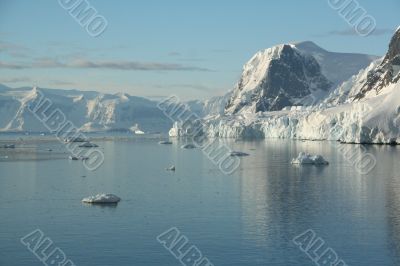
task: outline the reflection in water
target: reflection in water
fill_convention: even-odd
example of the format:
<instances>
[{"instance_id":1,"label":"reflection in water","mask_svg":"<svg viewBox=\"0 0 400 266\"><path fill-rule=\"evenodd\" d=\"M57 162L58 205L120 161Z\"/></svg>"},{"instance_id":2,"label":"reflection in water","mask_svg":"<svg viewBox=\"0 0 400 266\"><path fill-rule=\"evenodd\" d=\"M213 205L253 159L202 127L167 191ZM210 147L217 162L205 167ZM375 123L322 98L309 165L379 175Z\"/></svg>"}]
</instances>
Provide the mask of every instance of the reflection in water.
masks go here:
<instances>
[{"instance_id":1,"label":"reflection in water","mask_svg":"<svg viewBox=\"0 0 400 266\"><path fill-rule=\"evenodd\" d=\"M386 184L386 207L387 211L388 233L388 245L393 253L394 265L400 265L400 168L398 163L398 159L394 148L388 147L390 148L386 148L387 151L380 160L392 165L394 167L386 169L388 176L389 180Z\"/></svg>"},{"instance_id":2,"label":"reflection in water","mask_svg":"<svg viewBox=\"0 0 400 266\"><path fill-rule=\"evenodd\" d=\"M290 145L283 145L279 142L263 142L264 148L253 150L252 156L242 159L241 185L241 189L243 229L244 237L248 239L253 239L263 246L267 241L272 245L278 238L285 239L288 244L290 244L290 239L303 229L302 226L303 222L301 217L306 217L307 222L314 221L317 214L313 211L321 204L322 199L320 194L321 190L319 182L316 182L320 176L326 169L325 167L308 166L300 167L291 165L290 160L302 149L312 150L311 146L320 144L316 143L300 144L294 142ZM253 167L259 165L264 167Z\"/></svg>"},{"instance_id":3,"label":"reflection in water","mask_svg":"<svg viewBox=\"0 0 400 266\"><path fill-rule=\"evenodd\" d=\"M34 265L37 259L21 247L17 237L38 227L49 234L81 265L176 265L176 259L166 252L154 238L172 225L178 227L217 265L312 265L312 261L290 242L294 237L308 229L312 229L350 265L400 265L400 166L398 162L400 148L371 146L366 148L379 159L376 169L368 175L362 175L355 170L353 162L346 160L337 147L338 143L325 142L272 140L252 142L242 141L228 143L232 149L249 153L249 157L241 157L241 168L233 176L225 176L208 160L200 150L181 150L179 142L167 147L158 144L158 140L112 141L98 141L106 157L105 163L98 171L92 172L86 170L82 164L63 160L45 160L25 161L20 157L15 161L0 162L0 247L9 255L0 257L0 265ZM293 167L290 162L300 151L323 155L331 164L323 167L309 166ZM117 205L88 205L80 203L83 197L101 192L112 192L121 196L124 200ZM175 173L166 173L165 167L172 164L178 166ZM48 143L38 143L38 150L46 150ZM361 151L357 145L349 145L356 154ZM57 152L57 147L53 146L52 151Z\"/></svg>"},{"instance_id":4,"label":"reflection in water","mask_svg":"<svg viewBox=\"0 0 400 266\"><path fill-rule=\"evenodd\" d=\"M106 204L94 203L82 203L82 205L84 205L86 207L105 209L116 209L118 205L118 203L110 203Z\"/></svg>"},{"instance_id":5,"label":"reflection in water","mask_svg":"<svg viewBox=\"0 0 400 266\"><path fill-rule=\"evenodd\" d=\"M372 246L365 246L365 230L369 230L367 221L373 221L375 217L385 214L370 210L376 208L376 199L370 196L380 192L382 181L376 178L373 174L366 176L359 173L354 167L352 162L347 160L338 150L335 143L328 145L322 142L292 142L284 146L281 142L269 142L260 143L243 143L240 150L245 151L256 148L249 157L243 159L240 173L243 232L243 238L265 248L265 252L277 253L292 249L291 239L308 228L316 231L345 258L352 262L349 257L354 257L354 252L381 252ZM328 166L292 166L289 161L301 151L305 151L315 154L321 154L332 163ZM360 152L360 148L354 145L354 153ZM378 239L375 244L380 245L385 241ZM375 227L376 233L379 234L381 229ZM359 265L361 261L356 259L354 263ZM370 152L377 153L377 149L371 149ZM364 260L372 262L370 258Z\"/></svg>"}]
</instances>

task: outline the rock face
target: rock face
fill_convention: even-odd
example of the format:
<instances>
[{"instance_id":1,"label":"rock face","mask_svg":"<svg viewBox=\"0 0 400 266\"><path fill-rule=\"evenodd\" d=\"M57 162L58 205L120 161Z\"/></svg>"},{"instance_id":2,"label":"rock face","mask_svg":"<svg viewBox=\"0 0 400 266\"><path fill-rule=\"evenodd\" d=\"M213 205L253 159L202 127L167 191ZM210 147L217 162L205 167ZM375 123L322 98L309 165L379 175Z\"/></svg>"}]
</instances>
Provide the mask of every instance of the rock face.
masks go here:
<instances>
[{"instance_id":1,"label":"rock face","mask_svg":"<svg viewBox=\"0 0 400 266\"><path fill-rule=\"evenodd\" d=\"M301 52L293 45L285 44L273 47L257 53L244 67L242 76L225 108L225 115L235 114L239 112L248 112L253 113L280 110L287 106L309 104L313 103L313 94L318 91L327 92L333 84L321 73L321 69L317 61L311 56Z\"/></svg>"},{"instance_id":2,"label":"rock face","mask_svg":"<svg viewBox=\"0 0 400 266\"><path fill-rule=\"evenodd\" d=\"M384 87L397 83L400 79L400 27L394 35L391 40L389 45L389 49L386 55L380 65L374 69L368 72L367 79L365 83L361 88L359 92L354 96L354 101L358 101L364 98L368 95L378 95Z\"/></svg>"}]
</instances>

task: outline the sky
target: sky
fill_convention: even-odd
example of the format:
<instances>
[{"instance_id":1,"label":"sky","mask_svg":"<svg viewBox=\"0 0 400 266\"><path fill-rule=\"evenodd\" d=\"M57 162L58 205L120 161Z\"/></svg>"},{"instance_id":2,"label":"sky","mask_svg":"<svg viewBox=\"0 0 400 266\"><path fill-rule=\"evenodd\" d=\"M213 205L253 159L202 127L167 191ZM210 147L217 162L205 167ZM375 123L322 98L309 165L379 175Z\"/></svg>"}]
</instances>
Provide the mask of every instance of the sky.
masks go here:
<instances>
[{"instance_id":1,"label":"sky","mask_svg":"<svg viewBox=\"0 0 400 266\"><path fill-rule=\"evenodd\" d=\"M163 0L84 0L96 10L96 15L105 17L107 28L95 38L56 0L0 0L0 83L11 87L34 86L46 88L92 90L108 93L124 92L132 95L153 98L165 97L173 94L185 99L204 99L223 94L232 89L240 77L242 67L256 52L278 44L310 40L329 51L365 53L375 55L384 55L392 34L399 25L400 0L356 0L376 22L376 30L367 37L359 36L340 14L330 6L328 0L274 0L219 1ZM59 0L66 2L83 0Z\"/></svg>"}]
</instances>

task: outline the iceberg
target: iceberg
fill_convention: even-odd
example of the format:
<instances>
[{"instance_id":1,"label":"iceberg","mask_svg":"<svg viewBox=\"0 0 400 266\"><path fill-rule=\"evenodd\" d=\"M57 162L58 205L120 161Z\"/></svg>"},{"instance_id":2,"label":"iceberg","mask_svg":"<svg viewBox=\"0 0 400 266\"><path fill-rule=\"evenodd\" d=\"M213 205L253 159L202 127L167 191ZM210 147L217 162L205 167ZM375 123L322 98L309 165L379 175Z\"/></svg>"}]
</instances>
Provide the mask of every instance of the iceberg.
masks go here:
<instances>
[{"instance_id":1,"label":"iceberg","mask_svg":"<svg viewBox=\"0 0 400 266\"><path fill-rule=\"evenodd\" d=\"M70 161L71 160L76 160L74 161L79 160L79 158L75 156L71 156L73 155L69 156Z\"/></svg>"},{"instance_id":2,"label":"iceberg","mask_svg":"<svg viewBox=\"0 0 400 266\"><path fill-rule=\"evenodd\" d=\"M300 152L297 158L294 158L291 163L293 164L304 165L308 164L317 165L327 165L330 163L324 159L321 155L311 155L307 153L301 152Z\"/></svg>"},{"instance_id":3,"label":"iceberg","mask_svg":"<svg viewBox=\"0 0 400 266\"><path fill-rule=\"evenodd\" d=\"M145 133L144 131L140 129L138 124L136 124L129 129L136 135L144 135Z\"/></svg>"},{"instance_id":4,"label":"iceberg","mask_svg":"<svg viewBox=\"0 0 400 266\"><path fill-rule=\"evenodd\" d=\"M169 145L174 144L170 141L159 141L158 144L165 145Z\"/></svg>"},{"instance_id":5,"label":"iceberg","mask_svg":"<svg viewBox=\"0 0 400 266\"><path fill-rule=\"evenodd\" d=\"M172 166L171 166L168 168L165 169L168 171L175 171L176 169L174 165Z\"/></svg>"},{"instance_id":6,"label":"iceberg","mask_svg":"<svg viewBox=\"0 0 400 266\"><path fill-rule=\"evenodd\" d=\"M79 146L79 147L84 148L91 148L98 147L98 145L88 142L86 142L80 145Z\"/></svg>"},{"instance_id":7,"label":"iceberg","mask_svg":"<svg viewBox=\"0 0 400 266\"><path fill-rule=\"evenodd\" d=\"M139 130L135 130L134 133L136 135L143 135L146 133L143 131Z\"/></svg>"},{"instance_id":8,"label":"iceberg","mask_svg":"<svg viewBox=\"0 0 400 266\"><path fill-rule=\"evenodd\" d=\"M193 144L184 144L186 145L182 145L181 148L184 149L193 149L197 147Z\"/></svg>"},{"instance_id":9,"label":"iceberg","mask_svg":"<svg viewBox=\"0 0 400 266\"><path fill-rule=\"evenodd\" d=\"M71 155L70 154L69 159L75 161L81 160L84 161L89 159L89 157L85 156L81 156L79 157Z\"/></svg>"},{"instance_id":10,"label":"iceberg","mask_svg":"<svg viewBox=\"0 0 400 266\"><path fill-rule=\"evenodd\" d=\"M83 138L77 137L73 138L68 138L64 139L64 142L69 143L83 142L87 142L87 140Z\"/></svg>"},{"instance_id":11,"label":"iceberg","mask_svg":"<svg viewBox=\"0 0 400 266\"><path fill-rule=\"evenodd\" d=\"M118 196L111 194L96 194L98 195L88 197L83 199L82 200L83 203L96 204L113 204L117 203L121 200Z\"/></svg>"},{"instance_id":12,"label":"iceberg","mask_svg":"<svg viewBox=\"0 0 400 266\"><path fill-rule=\"evenodd\" d=\"M244 152L236 151L232 151L230 154L230 156L234 156L238 157L249 156L250 154Z\"/></svg>"},{"instance_id":13,"label":"iceberg","mask_svg":"<svg viewBox=\"0 0 400 266\"><path fill-rule=\"evenodd\" d=\"M2 146L2 148L9 149L14 149L15 148L15 144L6 144Z\"/></svg>"}]
</instances>

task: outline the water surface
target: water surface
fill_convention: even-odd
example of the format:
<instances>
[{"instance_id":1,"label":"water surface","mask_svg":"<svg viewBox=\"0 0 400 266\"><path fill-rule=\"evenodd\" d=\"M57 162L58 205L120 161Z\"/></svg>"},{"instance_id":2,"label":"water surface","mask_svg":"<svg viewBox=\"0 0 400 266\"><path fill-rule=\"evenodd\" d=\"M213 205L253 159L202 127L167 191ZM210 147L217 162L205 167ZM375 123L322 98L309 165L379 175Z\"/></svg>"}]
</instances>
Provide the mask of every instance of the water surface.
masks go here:
<instances>
[{"instance_id":1,"label":"water surface","mask_svg":"<svg viewBox=\"0 0 400 266\"><path fill-rule=\"evenodd\" d=\"M250 156L242 158L240 169L231 176L226 176L199 150L181 150L182 142L164 146L157 144L158 139L138 138L99 139L95 141L105 153L105 163L95 172L87 171L81 162L70 161L62 144L46 138L17 143L16 150L0 149L0 265L43 265L20 242L21 237L36 229L40 229L77 265L181 265L155 238L170 227L177 227L215 265L315 265L312 261L292 243L293 237L311 228L349 265L400 265L400 148L384 146L368 146L367 150L378 158L377 166L367 175L359 174L353 164L345 158L338 148L341 144L328 142L270 140L262 141L232 141L227 143L232 149L250 153ZM324 167L294 167L289 162L301 151L322 154L331 164ZM104 207L81 204L81 198L102 192L113 193L123 198L117 206ZM176 173L165 171L171 164L176 165ZM352 145L351 149L359 153L360 146Z\"/></svg>"}]
</instances>

